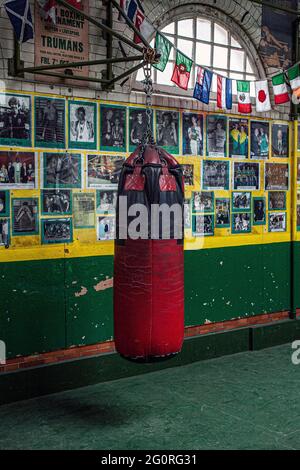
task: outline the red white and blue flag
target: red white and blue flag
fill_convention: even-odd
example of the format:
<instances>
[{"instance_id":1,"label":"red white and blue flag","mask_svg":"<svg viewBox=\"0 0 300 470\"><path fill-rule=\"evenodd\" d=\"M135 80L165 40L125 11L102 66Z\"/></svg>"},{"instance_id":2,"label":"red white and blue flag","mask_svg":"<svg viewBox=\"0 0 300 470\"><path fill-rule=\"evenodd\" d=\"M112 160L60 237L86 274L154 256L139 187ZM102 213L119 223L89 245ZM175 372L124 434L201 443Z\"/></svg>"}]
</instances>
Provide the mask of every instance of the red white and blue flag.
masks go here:
<instances>
[{"instance_id":1,"label":"red white and blue flag","mask_svg":"<svg viewBox=\"0 0 300 470\"><path fill-rule=\"evenodd\" d=\"M223 77L219 75L217 75L217 105L219 109L224 109L231 110L232 108L232 80L225 77Z\"/></svg>"},{"instance_id":2,"label":"red white and blue flag","mask_svg":"<svg viewBox=\"0 0 300 470\"><path fill-rule=\"evenodd\" d=\"M200 101L206 104L209 104L210 97L210 93L212 84L213 73L209 70L205 69L201 67L198 67L196 82L195 86L194 91L193 97L199 101Z\"/></svg>"}]
</instances>

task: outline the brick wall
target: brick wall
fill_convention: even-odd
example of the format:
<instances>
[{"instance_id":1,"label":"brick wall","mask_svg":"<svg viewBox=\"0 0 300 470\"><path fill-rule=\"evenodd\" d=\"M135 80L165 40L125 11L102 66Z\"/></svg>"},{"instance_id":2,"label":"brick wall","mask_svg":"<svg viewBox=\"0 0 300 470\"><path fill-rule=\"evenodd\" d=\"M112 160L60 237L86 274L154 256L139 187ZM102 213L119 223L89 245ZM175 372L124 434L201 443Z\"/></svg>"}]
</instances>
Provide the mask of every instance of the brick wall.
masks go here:
<instances>
[{"instance_id":1,"label":"brick wall","mask_svg":"<svg viewBox=\"0 0 300 470\"><path fill-rule=\"evenodd\" d=\"M265 69L256 51L260 39L261 7L247 0L205 0L200 3L192 2L188 0L144 0L143 4L147 15L157 28L162 28L175 19L184 18L197 14L204 17L213 18L234 34L246 50L260 78L264 78L276 72L272 69ZM135 91L135 76L130 79L123 88L118 85L113 93L102 92L99 84L90 84L89 88L57 86L49 86L45 83L33 82L33 75L27 75L24 80L16 80L8 77L7 68L7 59L13 55L13 31L2 4L0 15L0 79L4 79L6 88L26 90L92 98L97 98L138 103L144 103L143 95ZM154 96L154 104L183 108L204 109L210 111L216 110L216 105L213 101L209 107L204 106L192 99L187 94L181 93L181 96ZM96 26L90 24L89 42L90 54L90 60L102 59L106 57L106 45L101 32ZM90 0L90 15L99 20L106 19L106 10L102 0ZM22 58L25 62L25 66L34 66L34 47L32 41L22 46ZM114 9L114 28L131 39L133 34L125 24L118 21L118 14ZM276 119L288 119L290 110L288 105L268 113L268 117ZM91 66L90 71L90 77L100 78L104 66ZM120 74L133 64L129 64L119 64L114 67L114 74ZM113 53L116 57L121 55L118 40L113 40ZM125 49L128 54L135 53L125 44ZM232 112L238 112L235 104ZM35 3L32 1L32 11ZM175 94L179 90L174 90Z\"/></svg>"}]
</instances>

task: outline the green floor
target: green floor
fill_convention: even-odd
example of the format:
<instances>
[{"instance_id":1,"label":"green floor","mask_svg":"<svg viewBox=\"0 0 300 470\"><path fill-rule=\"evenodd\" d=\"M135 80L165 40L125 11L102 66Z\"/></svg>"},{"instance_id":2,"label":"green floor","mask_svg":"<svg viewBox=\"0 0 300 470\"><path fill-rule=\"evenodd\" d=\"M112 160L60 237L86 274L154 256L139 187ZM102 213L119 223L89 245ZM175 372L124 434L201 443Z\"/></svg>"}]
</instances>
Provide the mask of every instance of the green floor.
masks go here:
<instances>
[{"instance_id":1,"label":"green floor","mask_svg":"<svg viewBox=\"0 0 300 470\"><path fill-rule=\"evenodd\" d=\"M300 367L291 364L291 345L286 345L260 352L245 353L171 369L136 377L98 385L6 406L0 407L0 449L97 449L101 450L132 449L156 450L161 449L300 449L300 403L299 399Z\"/></svg>"}]
</instances>

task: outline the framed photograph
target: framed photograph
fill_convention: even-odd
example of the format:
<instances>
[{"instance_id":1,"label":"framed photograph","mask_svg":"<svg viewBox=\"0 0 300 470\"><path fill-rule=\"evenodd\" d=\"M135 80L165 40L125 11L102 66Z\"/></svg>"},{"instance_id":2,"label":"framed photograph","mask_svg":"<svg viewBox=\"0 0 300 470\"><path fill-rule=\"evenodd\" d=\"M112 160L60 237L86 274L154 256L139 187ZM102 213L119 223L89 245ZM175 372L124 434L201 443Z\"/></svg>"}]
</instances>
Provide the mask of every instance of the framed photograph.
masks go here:
<instances>
[{"instance_id":1,"label":"framed photograph","mask_svg":"<svg viewBox=\"0 0 300 470\"><path fill-rule=\"evenodd\" d=\"M289 126L286 124L280 124L272 123L272 156L280 158L289 158Z\"/></svg>"},{"instance_id":2,"label":"framed photograph","mask_svg":"<svg viewBox=\"0 0 300 470\"><path fill-rule=\"evenodd\" d=\"M252 228L251 227L251 213L239 212L241 213L233 213L232 216L232 233L235 234L240 234L251 233Z\"/></svg>"},{"instance_id":3,"label":"framed photograph","mask_svg":"<svg viewBox=\"0 0 300 470\"><path fill-rule=\"evenodd\" d=\"M300 185L300 157L298 157L297 160L297 184Z\"/></svg>"},{"instance_id":4,"label":"framed photograph","mask_svg":"<svg viewBox=\"0 0 300 470\"><path fill-rule=\"evenodd\" d=\"M95 103L83 101L69 101L69 148L74 149L78 149L97 150L97 104Z\"/></svg>"},{"instance_id":5,"label":"framed photograph","mask_svg":"<svg viewBox=\"0 0 300 470\"><path fill-rule=\"evenodd\" d=\"M183 155L194 156L203 156L204 146L204 134L203 119L203 115L194 113L186 112L182 114L182 128L183 150Z\"/></svg>"},{"instance_id":6,"label":"framed photograph","mask_svg":"<svg viewBox=\"0 0 300 470\"><path fill-rule=\"evenodd\" d=\"M9 217L10 213L10 195L9 191L4 191L0 189L0 217Z\"/></svg>"},{"instance_id":7,"label":"framed photograph","mask_svg":"<svg viewBox=\"0 0 300 470\"><path fill-rule=\"evenodd\" d=\"M8 218L2 218L1 216L0 221L0 247L4 247L8 248L10 244L10 219Z\"/></svg>"},{"instance_id":8,"label":"framed photograph","mask_svg":"<svg viewBox=\"0 0 300 470\"><path fill-rule=\"evenodd\" d=\"M88 155L87 158L88 159L87 166L87 188L92 189L117 189L120 175L125 159L119 156L103 155Z\"/></svg>"},{"instance_id":9,"label":"framed photograph","mask_svg":"<svg viewBox=\"0 0 300 470\"><path fill-rule=\"evenodd\" d=\"M65 244L72 243L73 239L72 218L64 218L56 219L52 218L50 219L42 219L41 223L42 239L42 244L58 244L62 243Z\"/></svg>"},{"instance_id":10,"label":"framed photograph","mask_svg":"<svg viewBox=\"0 0 300 470\"><path fill-rule=\"evenodd\" d=\"M249 148L249 121L246 119L239 119L229 118L229 157L234 158L248 158Z\"/></svg>"},{"instance_id":11,"label":"framed photograph","mask_svg":"<svg viewBox=\"0 0 300 470\"><path fill-rule=\"evenodd\" d=\"M260 163L244 162L233 162L233 190L260 190Z\"/></svg>"},{"instance_id":12,"label":"framed photograph","mask_svg":"<svg viewBox=\"0 0 300 470\"><path fill-rule=\"evenodd\" d=\"M192 209L193 213L213 213L214 211L214 193L212 192L193 192L192 195Z\"/></svg>"},{"instance_id":13,"label":"framed photograph","mask_svg":"<svg viewBox=\"0 0 300 470\"><path fill-rule=\"evenodd\" d=\"M98 216L97 219L97 240L100 241L105 241L114 240L115 238L115 230L116 226L115 221L115 216L105 217Z\"/></svg>"},{"instance_id":14,"label":"framed photograph","mask_svg":"<svg viewBox=\"0 0 300 470\"><path fill-rule=\"evenodd\" d=\"M43 153L41 160L41 187L44 189L81 189L83 184L82 159L82 154L60 153Z\"/></svg>"},{"instance_id":15,"label":"framed photograph","mask_svg":"<svg viewBox=\"0 0 300 470\"><path fill-rule=\"evenodd\" d=\"M12 232L14 236L33 235L39 234L38 209L38 198L13 198L12 201Z\"/></svg>"},{"instance_id":16,"label":"framed photograph","mask_svg":"<svg viewBox=\"0 0 300 470\"><path fill-rule=\"evenodd\" d=\"M251 192L233 192L232 195L232 212L251 212Z\"/></svg>"},{"instance_id":17,"label":"framed photograph","mask_svg":"<svg viewBox=\"0 0 300 470\"><path fill-rule=\"evenodd\" d=\"M284 211L286 210L286 191L271 191L267 194L269 194L268 201L268 207L269 211L279 210Z\"/></svg>"},{"instance_id":18,"label":"framed photograph","mask_svg":"<svg viewBox=\"0 0 300 470\"><path fill-rule=\"evenodd\" d=\"M116 190L98 190L96 194L96 210L98 214L108 215L109 214L114 214L116 210L117 204L117 198L118 194Z\"/></svg>"},{"instance_id":19,"label":"framed photograph","mask_svg":"<svg viewBox=\"0 0 300 470\"><path fill-rule=\"evenodd\" d=\"M164 148L169 154L179 155L179 144L180 138L179 123L180 115L178 111L156 110L156 139L159 146Z\"/></svg>"},{"instance_id":20,"label":"framed photograph","mask_svg":"<svg viewBox=\"0 0 300 470\"><path fill-rule=\"evenodd\" d=\"M68 215L72 215L72 199L70 190L51 189L49 190L43 190L41 193L41 198L42 200L41 204L42 210L42 215L54 215L56 216L61 215L63 216Z\"/></svg>"},{"instance_id":21,"label":"framed photograph","mask_svg":"<svg viewBox=\"0 0 300 470\"><path fill-rule=\"evenodd\" d=\"M35 105L35 147L60 149L65 148L65 99L57 99L45 97L35 97L34 101Z\"/></svg>"},{"instance_id":22,"label":"framed photograph","mask_svg":"<svg viewBox=\"0 0 300 470\"><path fill-rule=\"evenodd\" d=\"M289 188L289 165L282 163L265 163L265 190L269 191L270 190L282 190L287 191Z\"/></svg>"},{"instance_id":23,"label":"framed photograph","mask_svg":"<svg viewBox=\"0 0 300 470\"><path fill-rule=\"evenodd\" d=\"M214 214L208 215L202 214L204 215L193 215L192 220L192 231L193 237L200 237L213 236L214 234Z\"/></svg>"},{"instance_id":24,"label":"framed photograph","mask_svg":"<svg viewBox=\"0 0 300 470\"><path fill-rule=\"evenodd\" d=\"M86 193L80 192L82 193L73 192L73 210L74 228L78 229L95 228L95 195L92 193Z\"/></svg>"},{"instance_id":25,"label":"framed photograph","mask_svg":"<svg viewBox=\"0 0 300 470\"><path fill-rule=\"evenodd\" d=\"M29 152L12 152L0 151L0 189L34 189L37 185L37 157L35 153Z\"/></svg>"},{"instance_id":26,"label":"framed photograph","mask_svg":"<svg viewBox=\"0 0 300 470\"><path fill-rule=\"evenodd\" d=\"M270 125L268 122L260 121L251 121L251 150L250 154L252 159L269 159L270 139Z\"/></svg>"},{"instance_id":27,"label":"framed photograph","mask_svg":"<svg viewBox=\"0 0 300 470\"><path fill-rule=\"evenodd\" d=\"M122 106L104 105L100 105L100 147L101 151L126 152L126 140L127 118L127 111L126 107Z\"/></svg>"},{"instance_id":28,"label":"framed photograph","mask_svg":"<svg viewBox=\"0 0 300 470\"><path fill-rule=\"evenodd\" d=\"M217 198L216 201L216 219L215 224L216 228L226 228L230 227L230 199L228 198Z\"/></svg>"},{"instance_id":29,"label":"framed photograph","mask_svg":"<svg viewBox=\"0 0 300 470\"><path fill-rule=\"evenodd\" d=\"M32 147L32 135L31 112L31 98L30 96L7 93L0 93L0 146L15 147Z\"/></svg>"},{"instance_id":30,"label":"framed photograph","mask_svg":"<svg viewBox=\"0 0 300 470\"><path fill-rule=\"evenodd\" d=\"M266 223L266 198L264 197L254 197L253 200L253 225L257 226L258 225L265 225Z\"/></svg>"},{"instance_id":31,"label":"framed photograph","mask_svg":"<svg viewBox=\"0 0 300 470\"><path fill-rule=\"evenodd\" d=\"M148 118L147 116L146 109L142 108L129 108L129 151L134 152L137 147L141 144L144 137L147 131ZM153 111L151 117L151 128L153 133Z\"/></svg>"},{"instance_id":32,"label":"framed photograph","mask_svg":"<svg viewBox=\"0 0 300 470\"><path fill-rule=\"evenodd\" d=\"M269 232L286 232L287 228L287 218L286 220L287 214L284 212L277 212L275 213L269 213Z\"/></svg>"},{"instance_id":33,"label":"framed photograph","mask_svg":"<svg viewBox=\"0 0 300 470\"><path fill-rule=\"evenodd\" d=\"M191 203L191 199L187 199L187 197L184 201L184 228L186 229L190 229L192 225L192 218Z\"/></svg>"},{"instance_id":34,"label":"framed photograph","mask_svg":"<svg viewBox=\"0 0 300 470\"><path fill-rule=\"evenodd\" d=\"M229 190L230 184L230 174L229 176L230 169L230 165L229 161L204 160L202 163L202 190Z\"/></svg>"},{"instance_id":35,"label":"framed photograph","mask_svg":"<svg viewBox=\"0 0 300 470\"><path fill-rule=\"evenodd\" d=\"M184 184L185 188L192 187L193 187L195 183L194 180L194 165L190 164L184 164L182 165L181 165L183 170Z\"/></svg>"},{"instance_id":36,"label":"framed photograph","mask_svg":"<svg viewBox=\"0 0 300 470\"><path fill-rule=\"evenodd\" d=\"M227 157L227 117L219 115L207 115L207 126L206 130L207 138L207 157Z\"/></svg>"},{"instance_id":37,"label":"framed photograph","mask_svg":"<svg viewBox=\"0 0 300 470\"><path fill-rule=\"evenodd\" d=\"M300 193L298 193L297 196L297 210L296 208L297 212L297 231L300 231Z\"/></svg>"}]
</instances>

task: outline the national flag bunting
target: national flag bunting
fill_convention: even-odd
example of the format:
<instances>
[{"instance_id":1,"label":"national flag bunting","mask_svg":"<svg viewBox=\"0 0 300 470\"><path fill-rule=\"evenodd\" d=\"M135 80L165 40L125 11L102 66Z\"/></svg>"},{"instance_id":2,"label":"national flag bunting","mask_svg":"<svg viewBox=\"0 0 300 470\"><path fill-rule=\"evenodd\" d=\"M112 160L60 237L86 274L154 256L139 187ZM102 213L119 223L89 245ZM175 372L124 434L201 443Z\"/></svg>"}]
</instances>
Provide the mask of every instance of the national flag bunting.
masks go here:
<instances>
[{"instance_id":1,"label":"national flag bunting","mask_svg":"<svg viewBox=\"0 0 300 470\"><path fill-rule=\"evenodd\" d=\"M267 80L264 80L260 81L256 81L255 83L256 99L256 111L259 112L266 112L271 110L270 96L269 93L268 82Z\"/></svg>"},{"instance_id":2,"label":"national flag bunting","mask_svg":"<svg viewBox=\"0 0 300 470\"><path fill-rule=\"evenodd\" d=\"M55 23L56 25L56 1L54 0L38 0L38 3L40 7L41 16L46 20L50 19L54 25Z\"/></svg>"},{"instance_id":3,"label":"national flag bunting","mask_svg":"<svg viewBox=\"0 0 300 470\"><path fill-rule=\"evenodd\" d=\"M146 18L144 14L141 10L138 9L136 15L135 21L135 25L138 30L143 35L146 40L150 40L150 39L153 34L155 30L153 26ZM141 42L140 38L136 33L134 36L134 41L136 44L140 44Z\"/></svg>"},{"instance_id":4,"label":"national flag bunting","mask_svg":"<svg viewBox=\"0 0 300 470\"><path fill-rule=\"evenodd\" d=\"M176 62L171 80L174 83L179 87L185 90L189 89L188 88L191 70L192 69L193 61L185 55L179 51L177 51L176 56Z\"/></svg>"},{"instance_id":5,"label":"national flag bunting","mask_svg":"<svg viewBox=\"0 0 300 470\"><path fill-rule=\"evenodd\" d=\"M290 84L291 87L293 91L298 90L300 87L300 65L298 64L296 64L287 71Z\"/></svg>"},{"instance_id":6,"label":"national flag bunting","mask_svg":"<svg viewBox=\"0 0 300 470\"><path fill-rule=\"evenodd\" d=\"M162 72L164 71L169 60L170 54L172 47L173 47L171 42L164 36L159 33L156 34L155 43L155 48L158 54L160 54L160 60L158 64L154 64L153 67Z\"/></svg>"},{"instance_id":7,"label":"national flag bunting","mask_svg":"<svg viewBox=\"0 0 300 470\"><path fill-rule=\"evenodd\" d=\"M30 6L29 0L8 0L4 5L7 14L9 18L15 32L17 38L20 43L26 42L34 37L34 33L33 24Z\"/></svg>"},{"instance_id":8,"label":"national flag bunting","mask_svg":"<svg viewBox=\"0 0 300 470\"><path fill-rule=\"evenodd\" d=\"M240 113L247 114L251 113L252 109L252 107L250 95L250 82L248 81L242 81L238 80L237 83L238 106L238 110Z\"/></svg>"},{"instance_id":9,"label":"national flag bunting","mask_svg":"<svg viewBox=\"0 0 300 470\"><path fill-rule=\"evenodd\" d=\"M135 17L138 7L137 1L135 0L120 0L120 6L129 19L133 22L134 22ZM122 20L123 22L123 18L121 14L120 13L119 18L120 22Z\"/></svg>"},{"instance_id":10,"label":"national flag bunting","mask_svg":"<svg viewBox=\"0 0 300 470\"><path fill-rule=\"evenodd\" d=\"M198 67L197 74L196 83L195 85L193 97L199 101L203 102L205 104L209 104L210 97L210 93L212 84L213 73L210 71L201 67Z\"/></svg>"},{"instance_id":11,"label":"national flag bunting","mask_svg":"<svg viewBox=\"0 0 300 470\"><path fill-rule=\"evenodd\" d=\"M286 82L285 83L285 78L284 73L280 73L272 78L272 82L274 94L274 98L275 104L279 105L282 104L286 103L290 101L290 99Z\"/></svg>"},{"instance_id":12,"label":"national flag bunting","mask_svg":"<svg viewBox=\"0 0 300 470\"><path fill-rule=\"evenodd\" d=\"M223 109L231 110L232 108L232 80L225 77L223 77L219 75L217 75L217 104L218 108Z\"/></svg>"}]
</instances>

